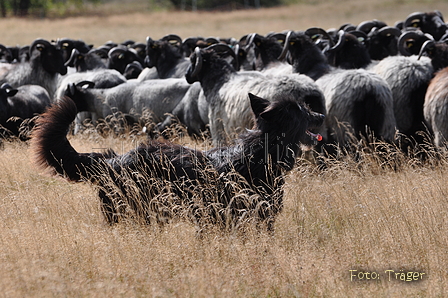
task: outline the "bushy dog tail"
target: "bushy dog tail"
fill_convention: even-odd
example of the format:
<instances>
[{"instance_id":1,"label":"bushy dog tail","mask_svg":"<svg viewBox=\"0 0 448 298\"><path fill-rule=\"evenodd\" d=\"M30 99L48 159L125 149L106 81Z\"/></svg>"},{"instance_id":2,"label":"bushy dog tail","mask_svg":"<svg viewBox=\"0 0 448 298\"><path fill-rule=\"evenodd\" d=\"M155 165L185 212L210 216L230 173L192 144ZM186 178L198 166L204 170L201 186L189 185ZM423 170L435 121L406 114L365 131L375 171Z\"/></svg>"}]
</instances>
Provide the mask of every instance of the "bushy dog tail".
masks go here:
<instances>
[{"instance_id":1,"label":"bushy dog tail","mask_svg":"<svg viewBox=\"0 0 448 298\"><path fill-rule=\"evenodd\" d=\"M54 104L38 119L35 127L32 133L31 146L34 162L42 169L49 169L53 175L61 175L68 180L73 181L87 180L91 178L100 160L105 158L105 154L95 153L78 153L71 145L67 138L70 125L76 117L77 112L77 108L73 100L67 97Z\"/></svg>"}]
</instances>

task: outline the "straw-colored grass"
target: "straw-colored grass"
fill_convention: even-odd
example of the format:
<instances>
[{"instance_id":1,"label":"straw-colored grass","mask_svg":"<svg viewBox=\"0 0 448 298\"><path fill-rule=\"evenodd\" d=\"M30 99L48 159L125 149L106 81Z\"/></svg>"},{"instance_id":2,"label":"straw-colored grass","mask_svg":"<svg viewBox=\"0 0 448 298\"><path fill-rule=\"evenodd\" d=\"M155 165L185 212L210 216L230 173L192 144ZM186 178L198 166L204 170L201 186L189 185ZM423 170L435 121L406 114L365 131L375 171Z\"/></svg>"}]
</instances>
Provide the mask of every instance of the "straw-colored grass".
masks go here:
<instances>
[{"instance_id":1,"label":"straw-colored grass","mask_svg":"<svg viewBox=\"0 0 448 298\"><path fill-rule=\"evenodd\" d=\"M392 150L390 155L400 160L399 167L394 171L374 155L363 153L359 161L347 158L338 161L329 160L326 168L319 168L306 160L299 160L299 166L287 176L285 206L276 223L274 234L248 227L242 232L225 232L208 228L199 238L193 223L179 219L164 226L139 224L133 221L126 221L111 227L104 222L94 188L86 184L75 184L41 174L33 165L27 143L5 143L0 155L0 198L0 287L5 297L53 297L57 296L98 297L310 297L386 296L393 297L415 296L442 297L447 286L448 208L448 158L432 157L425 166L415 165L414 161ZM70 139L76 149L85 152L111 147L122 153L134 147L141 137L101 138L90 132ZM371 272L371 276L380 276L379 280L358 280L359 272ZM176 140L190 146L204 147L202 143L187 138ZM419 272L409 277L400 274L405 272ZM402 281L403 277L419 280Z\"/></svg>"},{"instance_id":2,"label":"straw-colored grass","mask_svg":"<svg viewBox=\"0 0 448 298\"><path fill-rule=\"evenodd\" d=\"M267 9L207 13L203 12L180 12L164 11L148 12L143 9L133 12L129 9L124 9L117 15L105 15L89 17L75 17L64 19L50 19L35 20L11 18L7 19L0 19L0 25L2 32L0 43L7 45L24 45L29 44L38 36L49 40L64 37L77 38L98 46L109 40L119 42L129 39L144 42L149 35L154 39L172 33L177 34L184 38L191 36L205 36L232 37L239 38L246 34L254 32L265 34L272 31L291 30L304 30L315 25L324 29L337 27L346 23L357 24L363 20L378 19L392 25L397 21L405 19L409 14L415 11L428 11L436 9L448 15L448 2L441 0L428 0L424 1L404 0L397 1L387 0L370 1L366 0L332 0L330 1L303 1L303 4Z\"/></svg>"},{"instance_id":3,"label":"straw-colored grass","mask_svg":"<svg viewBox=\"0 0 448 298\"><path fill-rule=\"evenodd\" d=\"M400 162L397 170L388 164L378 165L378 160L367 155L359 161L348 159L328 162L328 168L320 169L303 159L287 178L284 210L278 217L273 234L248 228L243 234L210 230L198 237L193 223L180 220L162 227L143 225L130 221L111 227L105 223L95 191L90 185L69 183L62 179L46 176L33 166L27 143L5 142L0 152L0 297L355 297L444 297L448 287L448 159L431 157L426 165L422 165L395 152L388 153ZM313 26L334 27L346 22L356 23L366 19L378 18L392 23L414 11L438 9L448 13L448 3L443 1L338 1L330 1L317 5L299 5L282 8L220 13L159 13L59 20L35 20L1 19L2 44L27 44L36 37L53 38L67 36L98 44L110 39L118 41L130 38L142 41L148 35L159 37L167 33L177 33L182 36L197 35L239 36L249 32L265 33L272 30L301 29ZM111 147L119 153L126 152L143 139L139 136L115 138L104 137L92 132L70 138L74 147L81 152L97 151ZM357 280L360 271L376 273L380 280ZM202 148L208 144L174 137L175 141ZM414 281L400 281L403 272L418 272Z\"/></svg>"}]
</instances>

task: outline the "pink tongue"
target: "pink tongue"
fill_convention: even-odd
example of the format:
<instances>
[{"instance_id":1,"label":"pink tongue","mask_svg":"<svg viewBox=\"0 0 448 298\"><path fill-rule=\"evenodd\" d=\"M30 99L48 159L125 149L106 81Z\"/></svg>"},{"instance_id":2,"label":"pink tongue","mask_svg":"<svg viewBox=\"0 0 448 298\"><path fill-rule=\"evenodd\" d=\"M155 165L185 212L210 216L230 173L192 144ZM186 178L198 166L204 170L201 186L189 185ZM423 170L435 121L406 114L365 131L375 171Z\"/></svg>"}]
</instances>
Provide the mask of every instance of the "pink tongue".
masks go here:
<instances>
[{"instance_id":1,"label":"pink tongue","mask_svg":"<svg viewBox=\"0 0 448 298\"><path fill-rule=\"evenodd\" d=\"M317 141L322 141L322 136L319 134L315 134L309 131L307 132L313 137L317 139Z\"/></svg>"}]
</instances>

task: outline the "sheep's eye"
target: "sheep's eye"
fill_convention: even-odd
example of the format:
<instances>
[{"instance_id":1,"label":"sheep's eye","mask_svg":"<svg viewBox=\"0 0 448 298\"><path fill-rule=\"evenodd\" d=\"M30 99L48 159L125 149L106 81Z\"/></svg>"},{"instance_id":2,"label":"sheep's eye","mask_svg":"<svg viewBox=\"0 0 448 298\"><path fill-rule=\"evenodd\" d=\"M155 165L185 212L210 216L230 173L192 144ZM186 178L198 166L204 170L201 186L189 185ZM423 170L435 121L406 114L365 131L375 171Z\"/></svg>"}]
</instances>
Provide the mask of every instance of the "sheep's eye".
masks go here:
<instances>
[{"instance_id":1,"label":"sheep's eye","mask_svg":"<svg viewBox=\"0 0 448 298\"><path fill-rule=\"evenodd\" d=\"M42 51L44 48L44 46L40 44L36 46L37 50Z\"/></svg>"},{"instance_id":2,"label":"sheep's eye","mask_svg":"<svg viewBox=\"0 0 448 298\"><path fill-rule=\"evenodd\" d=\"M294 40L293 42L292 40L290 43L291 46L295 44Z\"/></svg>"},{"instance_id":3,"label":"sheep's eye","mask_svg":"<svg viewBox=\"0 0 448 298\"><path fill-rule=\"evenodd\" d=\"M79 60L83 59L83 56L81 55L79 55L77 59Z\"/></svg>"},{"instance_id":4,"label":"sheep's eye","mask_svg":"<svg viewBox=\"0 0 448 298\"><path fill-rule=\"evenodd\" d=\"M118 59L124 59L124 54L120 54L118 57Z\"/></svg>"}]
</instances>

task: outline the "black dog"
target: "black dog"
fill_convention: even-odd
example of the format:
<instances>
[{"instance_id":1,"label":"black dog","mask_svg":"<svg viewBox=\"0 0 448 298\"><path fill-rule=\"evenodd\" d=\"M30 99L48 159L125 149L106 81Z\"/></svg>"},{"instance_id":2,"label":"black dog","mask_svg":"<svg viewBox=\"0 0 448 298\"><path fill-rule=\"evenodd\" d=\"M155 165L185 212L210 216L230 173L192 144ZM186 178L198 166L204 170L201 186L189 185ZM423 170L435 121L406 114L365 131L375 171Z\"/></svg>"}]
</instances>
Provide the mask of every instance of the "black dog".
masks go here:
<instances>
[{"instance_id":1,"label":"black dog","mask_svg":"<svg viewBox=\"0 0 448 298\"><path fill-rule=\"evenodd\" d=\"M321 125L325 116L313 112L307 107L290 96L268 100L249 94L252 109L255 116L254 129L246 132L230 146L216 148L206 151L195 150L171 143L154 141L141 145L137 148L119 156L112 151L101 153L77 153L66 138L69 126L76 116L78 106L69 98L63 99L54 105L39 119L32 138L32 149L36 157L37 164L43 168L50 168L55 175L59 174L71 181L89 181L98 186L104 214L110 223L117 222L126 209L131 211L148 222L154 219L159 222L176 214L188 211L186 214L198 221L208 218L214 223L229 224L235 223L235 219L250 218L265 222L271 227L276 214L281 210L283 203L283 174L293 168L296 157L301 151L301 145L312 146L316 144L320 136L308 131Z\"/></svg>"}]
</instances>

